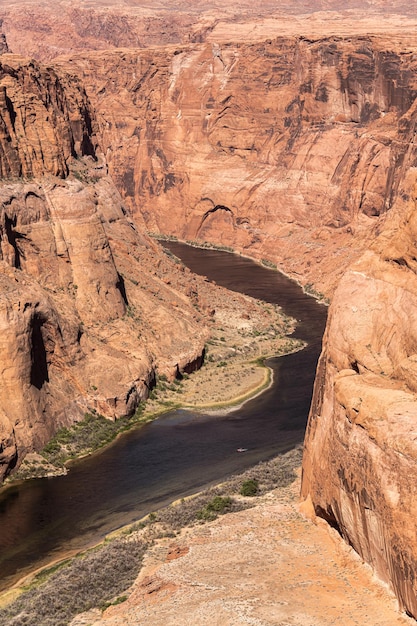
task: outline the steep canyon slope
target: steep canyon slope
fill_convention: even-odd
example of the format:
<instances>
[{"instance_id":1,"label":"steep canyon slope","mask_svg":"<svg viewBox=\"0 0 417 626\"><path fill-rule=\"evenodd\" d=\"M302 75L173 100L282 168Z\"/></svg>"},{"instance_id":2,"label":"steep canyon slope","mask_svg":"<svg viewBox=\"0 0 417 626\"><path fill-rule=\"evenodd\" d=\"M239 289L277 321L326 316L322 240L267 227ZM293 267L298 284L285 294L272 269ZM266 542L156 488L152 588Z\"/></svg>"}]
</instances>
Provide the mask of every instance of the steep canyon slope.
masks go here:
<instances>
[{"instance_id":1,"label":"steep canyon slope","mask_svg":"<svg viewBox=\"0 0 417 626\"><path fill-rule=\"evenodd\" d=\"M0 12L11 50L49 60L66 51L72 55L59 62L67 72L80 77L96 110L102 144L112 177L137 222L147 229L189 239L209 240L233 247L253 257L269 259L304 284L314 284L316 290L330 296L347 264L358 257L378 228L378 217L391 207L397 195L411 192L402 180L409 165L407 154L408 137L400 121L412 104L416 91L415 64L417 20L413 7L399 0L342 3L337 0L263 2L261 7L247 1L238 2L182 3L173 11L170 3L129 1L124 7L102 0L93 4L82 0L75 9L70 1L34 3L29 0L14 0Z\"/></svg>"},{"instance_id":2,"label":"steep canyon slope","mask_svg":"<svg viewBox=\"0 0 417 626\"><path fill-rule=\"evenodd\" d=\"M365 34L377 32L402 33L413 29L416 17L413 4L402 0L265 0L255 3L250 0L183 0L174 4L169 0L53 0L10 0L0 6L0 13L11 50L16 53L33 56L38 60L49 61L59 55L77 51L106 50L120 47L139 48L185 43L239 41L252 41L280 35Z\"/></svg>"},{"instance_id":3,"label":"steep canyon slope","mask_svg":"<svg viewBox=\"0 0 417 626\"><path fill-rule=\"evenodd\" d=\"M303 496L312 500L315 512L339 528L342 534L394 589L403 608L417 617L415 572L417 551L414 518L415 455L413 451L416 392L414 315L415 249L414 217L417 158L416 149L417 44L415 36L404 34L401 38L380 36L284 37L249 44L207 43L134 52L96 53L85 59L72 54L71 65L86 85L96 109L110 170L137 221L150 230L232 246L254 257L270 259L305 284L314 283L316 289L331 295L347 265L360 259L343 278L333 303L306 441ZM58 65L68 69L68 60L61 59Z\"/></svg>"},{"instance_id":4,"label":"steep canyon slope","mask_svg":"<svg viewBox=\"0 0 417 626\"><path fill-rule=\"evenodd\" d=\"M140 400L147 396L157 368L170 377L200 358L206 335L204 324L198 324L200 317L185 292L188 282L152 241L140 234L128 218L120 196L107 173L107 167L96 140L94 115L83 87L68 76L14 55L4 54L0 59L0 276L1 371L0 384L0 479L19 463L27 451L39 448L63 425L68 425L93 408L110 419L132 413ZM179 292L170 285L183 282L183 293Z\"/></svg>"},{"instance_id":5,"label":"steep canyon slope","mask_svg":"<svg viewBox=\"0 0 417 626\"><path fill-rule=\"evenodd\" d=\"M96 53L59 60L56 64L79 75L94 103L111 174L136 219L148 230L173 235L185 240L204 240L231 246L251 256L268 259L305 284L313 282L317 290L330 295L348 262L355 259L377 232L381 218L397 202L407 202L413 183L409 171L414 165L412 108L417 92L417 37L403 35L402 39L379 37L334 37L311 40L304 37L283 37L252 44L206 44L157 48L139 52L128 50Z\"/></svg>"},{"instance_id":6,"label":"steep canyon slope","mask_svg":"<svg viewBox=\"0 0 417 626\"><path fill-rule=\"evenodd\" d=\"M344 275L333 298L324 343L324 350L319 364L305 445L302 496L314 506L315 512L330 522L367 562L371 564L381 578L393 587L402 607L417 619L417 552L415 491L417 475L416 427L417 409L416 309L417 303L416 258L416 190L407 207L395 208L387 218L382 233L366 252Z\"/></svg>"},{"instance_id":7,"label":"steep canyon slope","mask_svg":"<svg viewBox=\"0 0 417 626\"><path fill-rule=\"evenodd\" d=\"M85 0L68 20L69 4L61 1L48 17L51 5L44 2L45 13L33 11L33 3L16 0L0 13L11 49L49 59L67 52L33 81L36 64L3 56L0 161L8 184L2 185L2 306L9 333L2 333L5 397L18 398L6 411L14 416L14 433L3 408L4 457L13 464L24 410L32 438L46 438L52 428L40 424L49 407L64 407L57 412L59 423L66 423L67 397L82 410L93 398L100 411L112 416L144 392L158 358L169 368L197 357L179 345L152 355L151 340L139 350L132 338L139 320L156 310L155 301L129 279L131 267L141 273L143 255L158 254L142 231L147 230L231 246L253 257L269 259L304 284L333 297L306 438L302 493L316 513L329 521L395 590L403 607L417 618L417 545L414 496L416 480L415 420L416 416L416 221L417 21L412 2L313 2L316 14L307 2L279 3L280 16L268 2L261 17L245 2L239 14L232 2L212 3L187 22L187 7L168 22L143 22L145 7L151 20L156 15L151 2L140 10L133 0L125 11L112 11L103 1L92 9ZM201 345L202 337L185 296L171 336L193 337ZM12 85L19 80L29 92L39 126L22 123L31 114ZM120 358L108 377L93 364L112 361L114 354ZM23 354L37 355L37 376ZM162 290L166 301L176 298L165 284ZM85 259L83 237L94 252ZM23 372L24 392L15 392ZM74 225L81 213L83 227Z\"/></svg>"}]
</instances>

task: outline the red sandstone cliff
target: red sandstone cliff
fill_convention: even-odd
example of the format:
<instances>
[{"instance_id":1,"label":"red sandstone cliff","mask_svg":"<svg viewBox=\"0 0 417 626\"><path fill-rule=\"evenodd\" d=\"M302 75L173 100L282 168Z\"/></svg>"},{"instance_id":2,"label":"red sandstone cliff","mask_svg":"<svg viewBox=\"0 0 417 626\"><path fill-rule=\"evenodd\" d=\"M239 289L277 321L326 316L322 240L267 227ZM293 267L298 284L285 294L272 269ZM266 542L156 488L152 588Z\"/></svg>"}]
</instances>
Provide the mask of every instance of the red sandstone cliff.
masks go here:
<instances>
[{"instance_id":1,"label":"red sandstone cliff","mask_svg":"<svg viewBox=\"0 0 417 626\"><path fill-rule=\"evenodd\" d=\"M142 398L146 397L157 368L171 376L198 358L204 345L205 329L198 322L199 316L188 298L169 285L176 282L174 267L152 242L139 233L128 219L120 197L107 173L107 167L96 140L94 114L83 89L73 78L19 57L5 54L0 59L0 324L2 329L0 345L0 478L21 461L27 451L41 447L59 427L80 418L88 408L112 418L131 413ZM175 301L181 302L181 308L172 306Z\"/></svg>"},{"instance_id":2,"label":"red sandstone cliff","mask_svg":"<svg viewBox=\"0 0 417 626\"><path fill-rule=\"evenodd\" d=\"M48 61L60 55L77 51L106 50L120 47L143 48L193 42L261 41L268 37L274 38L280 35L303 35L311 36L335 34L365 34L379 32L414 32L416 15L413 4L404 0L263 0L255 3L251 0L184 0L173 3L169 0L124 0L123 4L104 0L62 0L9 0L0 6L0 16L4 21L4 27L11 49L16 53L32 56L41 61Z\"/></svg>"},{"instance_id":3,"label":"red sandstone cliff","mask_svg":"<svg viewBox=\"0 0 417 626\"><path fill-rule=\"evenodd\" d=\"M254 257L267 258L304 283L314 283L320 292L331 293L348 262L355 259L377 232L381 216L390 210L396 198L410 196L410 181L406 175L415 160L408 120L417 90L416 38L390 39L363 37L306 39L301 37L276 39L254 44L209 44L148 50L90 54L87 60L78 56L71 57L71 66L82 79L95 106L102 140L112 176L138 221L151 231L169 233L188 240L201 239L229 245Z\"/></svg>"},{"instance_id":4,"label":"red sandstone cliff","mask_svg":"<svg viewBox=\"0 0 417 626\"><path fill-rule=\"evenodd\" d=\"M90 55L88 62L75 55L72 59L96 106L100 132L113 176L136 217L151 230L173 233L184 239L203 239L234 246L253 256L270 258L305 282L311 281L330 294L350 261L359 259L343 277L331 308L306 442L303 496L312 500L316 512L335 525L355 548L395 590L404 608L416 617L416 551L414 491L415 476L414 423L416 406L415 335L415 212L417 91L415 38L400 40L369 37L323 39L285 38L253 44L202 45L132 53L128 50Z\"/></svg>"},{"instance_id":5,"label":"red sandstone cliff","mask_svg":"<svg viewBox=\"0 0 417 626\"><path fill-rule=\"evenodd\" d=\"M155 319L157 297L167 302L173 294L160 275L152 277L141 268L156 253L151 243L128 223L119 196L106 174L106 163L136 221L147 229L231 245L254 257L267 257L305 283L312 282L322 291L331 294L350 261L357 261L342 279L331 308L306 439L302 496L311 500L316 512L338 527L343 535L395 590L404 608L417 617L415 503L416 464L415 435L416 399L416 317L415 134L417 84L414 9L411 3L369 2L365 8L394 9L411 17L397 23L396 35L369 36L372 20L339 25L337 15L308 16L301 34L298 22L271 17L261 22L224 14L198 24L191 34L200 45L185 45L187 21L172 22L159 39L154 23L145 42L137 21L116 14L86 11L62 31L45 20L41 38L34 11L4 14L13 49L51 58L69 49L126 46L124 50L77 55L59 62L56 70L40 70L35 63L5 61L1 77L0 164L8 181L2 187L2 328L2 372L0 396L3 465L12 466L19 452L46 439L56 427L91 405L110 416L126 412L144 392L156 363L169 367L192 358L187 345L163 346L160 329L168 320L163 312L148 335L144 320ZM172 336L201 338L183 296L184 310L169 321L177 326ZM174 45L139 51L129 47L169 42ZM315 8L341 8L338 2L322 3ZM10 176L37 177L16 183ZM388 33L393 22L375 29ZM23 99L16 84L27 90Z\"/></svg>"},{"instance_id":6,"label":"red sandstone cliff","mask_svg":"<svg viewBox=\"0 0 417 626\"><path fill-rule=\"evenodd\" d=\"M381 234L365 253L344 275L333 298L316 380L305 444L302 496L312 502L316 513L338 528L341 534L394 590L400 601L401 607L417 618L417 543L416 526L417 508L414 496L417 482L416 420L417 416L417 350L416 207L416 192L407 203L399 203L387 218ZM417 171L415 166L407 174L415 183ZM415 128L417 118L415 109L410 122Z\"/></svg>"}]
</instances>

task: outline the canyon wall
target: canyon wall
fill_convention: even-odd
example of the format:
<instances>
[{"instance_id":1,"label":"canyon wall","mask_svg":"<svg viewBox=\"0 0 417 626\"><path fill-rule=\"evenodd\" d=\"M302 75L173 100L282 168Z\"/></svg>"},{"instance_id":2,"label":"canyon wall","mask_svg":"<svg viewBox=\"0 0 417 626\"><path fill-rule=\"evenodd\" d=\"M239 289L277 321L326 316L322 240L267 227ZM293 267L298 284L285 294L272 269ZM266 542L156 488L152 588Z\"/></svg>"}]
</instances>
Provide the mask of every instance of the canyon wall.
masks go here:
<instances>
[{"instance_id":1,"label":"canyon wall","mask_svg":"<svg viewBox=\"0 0 417 626\"><path fill-rule=\"evenodd\" d=\"M147 396L157 369L170 377L200 359L207 331L187 292L187 275L166 257L150 239L140 234L128 218L120 196L107 173L107 166L97 141L94 114L84 90L74 78L15 55L3 54L0 59L0 323L2 331L0 345L0 479L20 463L27 451L40 448L59 428L81 418L87 410L94 410L112 419L134 412L140 400Z\"/></svg>"},{"instance_id":2,"label":"canyon wall","mask_svg":"<svg viewBox=\"0 0 417 626\"><path fill-rule=\"evenodd\" d=\"M49 59L68 50L72 54L54 61L54 69L7 54L7 43L1 38L0 99L1 304L0 475L9 472L29 449L39 447L58 428L93 408L112 418L131 412L148 390L157 369L171 375L199 357L206 334L202 319L190 300L186 273L175 268L142 231L146 230L233 247L247 255L273 262L304 284L333 297L305 443L302 494L317 514L328 520L395 591L404 609L417 618L417 541L415 521L417 369L416 195L417 47L413 7L402 2L368 2L367 9L394 9L404 13L378 27L384 34L369 36L371 21L339 24L337 15L308 15L304 31L297 20L271 18L246 20L252 9L245 3L245 18L222 3L224 13L199 18L192 26L182 13L173 20L141 23L141 18L80 6L81 14L52 11L52 21L17 0L1 13L11 49ZM341 8L337 1L313 4L315 8ZM308 11L309 3L299 2L299 10ZM165 44L144 50L132 47ZM81 48L100 51L79 54ZM214 1L207 9L219 10Z\"/></svg>"},{"instance_id":3,"label":"canyon wall","mask_svg":"<svg viewBox=\"0 0 417 626\"><path fill-rule=\"evenodd\" d=\"M381 218L397 200L405 202L411 193L407 172L416 160L409 144L413 134L407 123L417 91L416 38L403 36L402 40L380 37L282 38L251 44L206 44L139 51L124 50L110 53L92 53L86 58L76 55L57 64L81 77L95 108L110 171L137 222L150 231L173 235L186 240L203 240L230 246L250 256L269 259L304 284L313 283L318 291L331 294L348 263L356 259L378 232Z\"/></svg>"},{"instance_id":4,"label":"canyon wall","mask_svg":"<svg viewBox=\"0 0 417 626\"><path fill-rule=\"evenodd\" d=\"M415 31L416 23L415 9L412 3L400 0L265 0L255 3L250 0L182 0L174 4L169 0L124 0L122 4L108 0L77 0L76 4L71 0L10 0L0 7L0 14L11 50L16 53L34 57L38 60L49 61L59 55L81 51L85 54L92 50L108 50L122 47L134 49L185 43L262 41L269 37L274 38L280 35L305 35L313 38L319 34L362 34L388 32L402 34Z\"/></svg>"},{"instance_id":5,"label":"canyon wall","mask_svg":"<svg viewBox=\"0 0 417 626\"><path fill-rule=\"evenodd\" d=\"M417 619L417 540L416 527L417 505L414 497L417 481L416 421L417 417L417 281L416 246L417 236L416 209L417 193L415 188L407 206L395 206L386 220L380 235L359 260L349 268L341 280L331 304L323 351L319 364L306 436L303 463L302 497L313 506L315 513L328 521L395 591L402 608ZM416 181L417 170L413 167L407 172L411 183ZM410 122L415 127L417 119L416 108Z\"/></svg>"},{"instance_id":6,"label":"canyon wall","mask_svg":"<svg viewBox=\"0 0 417 626\"><path fill-rule=\"evenodd\" d=\"M317 377L305 447L302 494L320 516L339 529L342 535L395 591L403 608L417 618L416 539L414 492L416 480L415 420L417 403L416 310L416 199L417 41L413 38L360 37L282 38L251 44L205 44L134 53L128 50L90 55L88 60L72 55L73 70L82 78L95 105L100 132L112 175L137 221L150 230L232 246L249 255L273 261L304 283L311 282L321 291L334 296ZM69 62L63 58L57 64L66 69Z\"/></svg>"}]
</instances>

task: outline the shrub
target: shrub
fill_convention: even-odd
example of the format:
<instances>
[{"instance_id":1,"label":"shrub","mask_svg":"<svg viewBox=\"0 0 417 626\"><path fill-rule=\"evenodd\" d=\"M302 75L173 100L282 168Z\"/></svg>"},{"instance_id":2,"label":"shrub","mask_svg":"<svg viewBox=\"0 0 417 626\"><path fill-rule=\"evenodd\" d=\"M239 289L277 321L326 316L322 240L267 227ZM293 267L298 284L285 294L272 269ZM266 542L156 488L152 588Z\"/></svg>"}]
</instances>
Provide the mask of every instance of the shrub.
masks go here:
<instances>
[{"instance_id":1,"label":"shrub","mask_svg":"<svg viewBox=\"0 0 417 626\"><path fill-rule=\"evenodd\" d=\"M267 259L262 258L261 261L262 265L263 265L266 267L273 269L277 269L277 268L276 264L272 262Z\"/></svg>"},{"instance_id":2,"label":"shrub","mask_svg":"<svg viewBox=\"0 0 417 626\"><path fill-rule=\"evenodd\" d=\"M216 519L219 514L223 514L229 511L232 505L232 499L228 496L224 497L220 496L216 496L204 506L204 508L197 512L197 519L204 520L212 520Z\"/></svg>"},{"instance_id":3,"label":"shrub","mask_svg":"<svg viewBox=\"0 0 417 626\"><path fill-rule=\"evenodd\" d=\"M77 614L98 606L103 606L129 587L139 572L146 546L140 542L124 538L111 541L98 550L94 550L81 557L74 559L68 566L61 568L49 577L47 582L26 592L6 608L0 610L0 624L11 626L67 626L73 617ZM120 596L114 603L123 601L124 597Z\"/></svg>"},{"instance_id":4,"label":"shrub","mask_svg":"<svg viewBox=\"0 0 417 626\"><path fill-rule=\"evenodd\" d=\"M253 496L257 495L259 486L259 483L257 479L250 479L245 481L244 481L242 485L240 490L240 494L244 496Z\"/></svg>"},{"instance_id":5,"label":"shrub","mask_svg":"<svg viewBox=\"0 0 417 626\"><path fill-rule=\"evenodd\" d=\"M54 438L47 443L41 453L50 463L60 466L67 460L84 453L96 450L109 443L115 438L117 434L130 428L139 421L143 411L143 406L139 405L134 415L114 421L107 419L100 415L91 413L87 413L82 421L76 423L69 428L63 428L58 431Z\"/></svg>"},{"instance_id":6,"label":"shrub","mask_svg":"<svg viewBox=\"0 0 417 626\"><path fill-rule=\"evenodd\" d=\"M302 456L302 446L257 465L215 487L210 488L194 497L149 514L147 518L129 528L124 537L109 542L68 563L61 563L38 575L35 586L25 592L10 605L0 610L0 626L63 626L69 624L75 615L95 607L104 607L122 602L127 598L123 593L131 584L139 572L145 551L158 536L174 536L174 531L188 525L213 520L221 514L247 509L254 505L250 500L234 499L231 495L242 491L245 485L256 487L256 493L262 493L278 487L287 487L295 478L294 469L300 465ZM140 539L134 533L154 524L147 542Z\"/></svg>"}]
</instances>

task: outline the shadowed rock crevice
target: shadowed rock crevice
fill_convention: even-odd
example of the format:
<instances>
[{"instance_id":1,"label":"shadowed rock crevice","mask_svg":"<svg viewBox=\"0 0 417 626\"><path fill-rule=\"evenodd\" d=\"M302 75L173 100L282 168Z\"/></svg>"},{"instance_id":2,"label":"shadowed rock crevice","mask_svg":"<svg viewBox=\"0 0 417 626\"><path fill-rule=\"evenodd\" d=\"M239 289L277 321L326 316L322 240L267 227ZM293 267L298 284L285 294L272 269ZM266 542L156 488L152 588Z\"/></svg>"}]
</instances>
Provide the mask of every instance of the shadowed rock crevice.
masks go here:
<instances>
[{"instance_id":1,"label":"shadowed rock crevice","mask_svg":"<svg viewBox=\"0 0 417 626\"><path fill-rule=\"evenodd\" d=\"M10 119L12 126L14 132L15 128L16 113L11 100L6 93L5 98L6 104Z\"/></svg>"},{"instance_id":2,"label":"shadowed rock crevice","mask_svg":"<svg viewBox=\"0 0 417 626\"><path fill-rule=\"evenodd\" d=\"M323 519L334 529L339 533L339 535L343 537L343 534L339 524L338 523L331 506L327 507L327 509L317 506L315 509L315 514L319 517ZM346 537L343 538L346 540Z\"/></svg>"},{"instance_id":3,"label":"shadowed rock crevice","mask_svg":"<svg viewBox=\"0 0 417 626\"><path fill-rule=\"evenodd\" d=\"M9 243L12 247L14 251L14 267L21 270L21 259L24 258L24 253L21 249L17 243L19 239L26 239L25 235L15 230L14 228L17 222L17 217L9 218L6 214L5 219L5 226L6 236Z\"/></svg>"},{"instance_id":4,"label":"shadowed rock crevice","mask_svg":"<svg viewBox=\"0 0 417 626\"><path fill-rule=\"evenodd\" d=\"M43 325L45 324L46 320L40 315L35 314L31 321L31 361L30 384L40 390L43 386L45 382L49 382L47 355L43 333Z\"/></svg>"},{"instance_id":5,"label":"shadowed rock crevice","mask_svg":"<svg viewBox=\"0 0 417 626\"><path fill-rule=\"evenodd\" d=\"M215 214L219 215L221 213L229 214L234 222L234 215L232 210L228 207L224 205L216 205L211 209L210 209L204 213L197 231L197 236L199 236L205 224L205 222Z\"/></svg>"},{"instance_id":6,"label":"shadowed rock crevice","mask_svg":"<svg viewBox=\"0 0 417 626\"><path fill-rule=\"evenodd\" d=\"M124 277L119 274L118 275L118 280L116 284L116 287L119 291L121 295L126 306L130 305L129 304L126 292Z\"/></svg>"}]
</instances>

